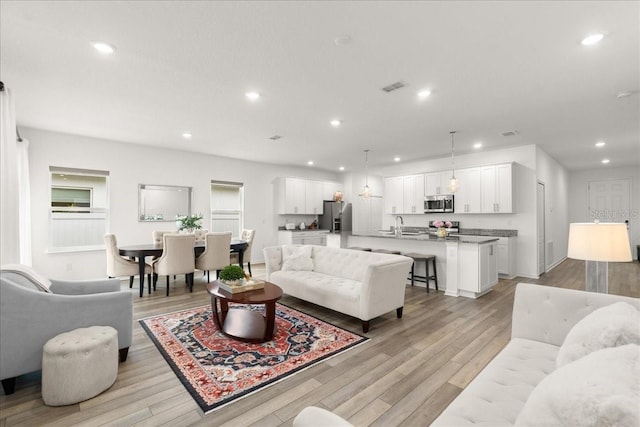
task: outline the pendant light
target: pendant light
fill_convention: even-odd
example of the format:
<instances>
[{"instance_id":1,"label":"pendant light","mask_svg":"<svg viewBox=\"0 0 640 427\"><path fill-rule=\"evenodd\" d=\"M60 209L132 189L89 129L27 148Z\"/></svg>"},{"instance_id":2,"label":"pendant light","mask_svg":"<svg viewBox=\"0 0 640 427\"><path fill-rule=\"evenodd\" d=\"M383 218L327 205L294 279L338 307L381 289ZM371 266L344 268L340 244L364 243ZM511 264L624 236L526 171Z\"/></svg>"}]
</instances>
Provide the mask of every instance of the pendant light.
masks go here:
<instances>
[{"instance_id":1,"label":"pendant light","mask_svg":"<svg viewBox=\"0 0 640 427\"><path fill-rule=\"evenodd\" d=\"M362 192L359 196L366 198L372 197L372 193L370 188L368 185L368 155L369 149L365 149L364 151L365 155L365 185Z\"/></svg>"},{"instance_id":2,"label":"pendant light","mask_svg":"<svg viewBox=\"0 0 640 427\"><path fill-rule=\"evenodd\" d=\"M455 177L454 162L454 134L458 131L450 131L451 137L451 155L452 171L452 175L447 184L447 188L450 193L455 193L459 188L459 180Z\"/></svg>"}]
</instances>

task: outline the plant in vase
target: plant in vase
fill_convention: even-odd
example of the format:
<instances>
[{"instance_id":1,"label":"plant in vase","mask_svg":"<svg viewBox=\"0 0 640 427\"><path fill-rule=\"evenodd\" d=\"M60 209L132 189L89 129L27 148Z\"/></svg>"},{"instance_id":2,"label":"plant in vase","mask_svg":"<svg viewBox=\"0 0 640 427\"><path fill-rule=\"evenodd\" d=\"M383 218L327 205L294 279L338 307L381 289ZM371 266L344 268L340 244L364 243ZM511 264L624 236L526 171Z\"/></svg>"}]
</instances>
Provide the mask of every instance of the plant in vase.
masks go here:
<instances>
[{"instance_id":1,"label":"plant in vase","mask_svg":"<svg viewBox=\"0 0 640 427\"><path fill-rule=\"evenodd\" d=\"M224 283L231 286L237 286L241 284L243 279L245 279L245 275L244 271L240 266L236 265L228 265L220 271L218 279Z\"/></svg>"},{"instance_id":2,"label":"plant in vase","mask_svg":"<svg viewBox=\"0 0 640 427\"><path fill-rule=\"evenodd\" d=\"M438 220L433 222L433 226L437 228L437 232L436 233L438 237L442 237L443 238L447 236L447 228L451 228L452 224L450 221L442 221Z\"/></svg>"},{"instance_id":3,"label":"plant in vase","mask_svg":"<svg viewBox=\"0 0 640 427\"><path fill-rule=\"evenodd\" d=\"M204 217L200 214L195 214L197 215L176 216L176 223L179 231L185 231L191 233L197 229L202 229L200 222Z\"/></svg>"}]
</instances>

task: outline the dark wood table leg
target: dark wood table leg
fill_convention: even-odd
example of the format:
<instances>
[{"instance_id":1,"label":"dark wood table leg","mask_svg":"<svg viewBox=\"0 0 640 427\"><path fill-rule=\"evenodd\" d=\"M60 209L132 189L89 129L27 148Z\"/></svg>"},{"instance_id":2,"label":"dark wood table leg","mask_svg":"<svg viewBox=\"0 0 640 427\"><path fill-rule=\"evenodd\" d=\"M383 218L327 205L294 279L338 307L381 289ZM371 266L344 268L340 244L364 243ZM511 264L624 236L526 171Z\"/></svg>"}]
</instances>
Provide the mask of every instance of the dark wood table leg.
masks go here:
<instances>
[{"instance_id":1,"label":"dark wood table leg","mask_svg":"<svg viewBox=\"0 0 640 427\"><path fill-rule=\"evenodd\" d=\"M244 269L243 262L245 248L239 251L238 258L239 263L240 267Z\"/></svg>"},{"instance_id":2,"label":"dark wood table leg","mask_svg":"<svg viewBox=\"0 0 640 427\"><path fill-rule=\"evenodd\" d=\"M265 311L266 323L264 339L265 342L273 339L274 332L275 326L275 309L276 305L275 301L265 304Z\"/></svg>"},{"instance_id":3,"label":"dark wood table leg","mask_svg":"<svg viewBox=\"0 0 640 427\"><path fill-rule=\"evenodd\" d=\"M139 269L139 284L140 282L139 296L141 297L143 296L144 286L145 264L145 258L144 256L140 256L138 257Z\"/></svg>"},{"instance_id":4,"label":"dark wood table leg","mask_svg":"<svg viewBox=\"0 0 640 427\"><path fill-rule=\"evenodd\" d=\"M218 301L216 297L212 295L211 297L211 301L213 318L215 324L220 331L222 331L222 324L220 320L218 309Z\"/></svg>"}]
</instances>

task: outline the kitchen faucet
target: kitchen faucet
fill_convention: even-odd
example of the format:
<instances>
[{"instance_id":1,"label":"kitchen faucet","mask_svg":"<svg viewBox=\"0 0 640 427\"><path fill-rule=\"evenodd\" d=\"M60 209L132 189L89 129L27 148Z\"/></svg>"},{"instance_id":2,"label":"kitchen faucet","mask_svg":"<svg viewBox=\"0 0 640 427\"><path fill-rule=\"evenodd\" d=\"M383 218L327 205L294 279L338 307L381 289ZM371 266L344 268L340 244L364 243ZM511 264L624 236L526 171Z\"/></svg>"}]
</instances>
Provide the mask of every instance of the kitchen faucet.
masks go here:
<instances>
[{"instance_id":1,"label":"kitchen faucet","mask_svg":"<svg viewBox=\"0 0 640 427\"><path fill-rule=\"evenodd\" d=\"M397 216L396 217L394 223L394 228L395 234L396 236L400 236L402 233L402 225L404 225L403 217L399 215ZM400 219L400 227L398 224L398 219Z\"/></svg>"}]
</instances>

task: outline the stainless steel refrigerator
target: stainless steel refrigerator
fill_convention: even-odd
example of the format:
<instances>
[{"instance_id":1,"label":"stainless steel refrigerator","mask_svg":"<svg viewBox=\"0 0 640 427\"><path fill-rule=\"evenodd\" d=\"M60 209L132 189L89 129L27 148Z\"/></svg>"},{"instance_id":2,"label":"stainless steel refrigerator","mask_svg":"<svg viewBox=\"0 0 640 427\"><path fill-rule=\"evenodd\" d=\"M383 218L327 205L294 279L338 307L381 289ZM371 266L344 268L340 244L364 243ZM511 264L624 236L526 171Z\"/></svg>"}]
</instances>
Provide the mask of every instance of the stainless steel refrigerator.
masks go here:
<instances>
[{"instance_id":1,"label":"stainless steel refrigerator","mask_svg":"<svg viewBox=\"0 0 640 427\"><path fill-rule=\"evenodd\" d=\"M339 233L343 231L351 231L351 204L349 203L329 201L323 201L323 215L318 215L319 228L328 230L332 233Z\"/></svg>"}]
</instances>

